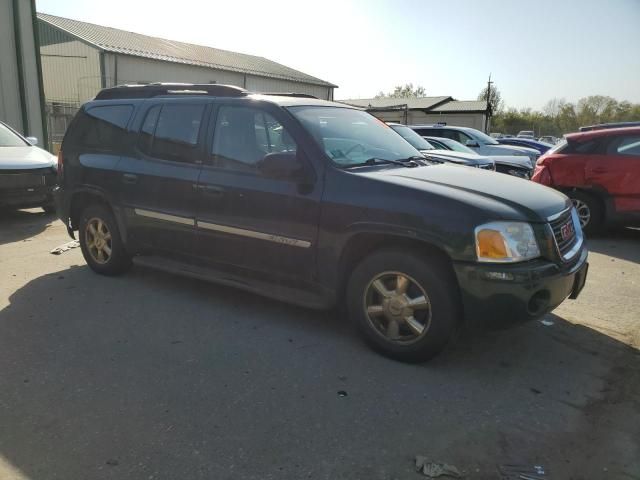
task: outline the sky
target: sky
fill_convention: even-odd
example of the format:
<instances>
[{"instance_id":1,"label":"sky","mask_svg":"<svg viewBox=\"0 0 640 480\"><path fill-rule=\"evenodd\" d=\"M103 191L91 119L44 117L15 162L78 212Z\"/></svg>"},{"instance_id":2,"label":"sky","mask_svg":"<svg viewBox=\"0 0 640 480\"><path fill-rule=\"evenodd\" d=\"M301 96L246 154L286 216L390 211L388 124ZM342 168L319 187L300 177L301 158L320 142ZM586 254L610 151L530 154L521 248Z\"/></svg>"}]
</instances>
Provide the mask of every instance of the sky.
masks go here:
<instances>
[{"instance_id":1,"label":"sky","mask_svg":"<svg viewBox=\"0 0 640 480\"><path fill-rule=\"evenodd\" d=\"M508 107L541 109L548 100L555 97L573 101L585 96L599 94L640 104L640 0L350 0L293 1L287 0L244 0L240 1L188 0L166 3L160 0L36 0L37 11L155 36L262 56L338 85L334 98L371 98L381 91L390 92L394 86L411 82L424 87L428 96L448 95L460 100L473 100L486 84L489 73Z\"/></svg>"}]
</instances>

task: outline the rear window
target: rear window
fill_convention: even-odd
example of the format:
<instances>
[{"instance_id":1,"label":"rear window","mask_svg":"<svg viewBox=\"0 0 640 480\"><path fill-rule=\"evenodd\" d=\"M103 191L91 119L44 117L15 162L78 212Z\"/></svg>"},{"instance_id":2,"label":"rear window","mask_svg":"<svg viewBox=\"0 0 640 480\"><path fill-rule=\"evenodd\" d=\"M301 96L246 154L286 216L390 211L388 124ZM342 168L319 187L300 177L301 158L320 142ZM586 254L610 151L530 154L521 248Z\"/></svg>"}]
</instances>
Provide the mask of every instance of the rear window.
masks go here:
<instances>
[{"instance_id":1,"label":"rear window","mask_svg":"<svg viewBox=\"0 0 640 480\"><path fill-rule=\"evenodd\" d=\"M620 136L613 139L610 143L607 149L607 154L634 156L640 156L640 135L630 135L628 136Z\"/></svg>"},{"instance_id":2,"label":"rear window","mask_svg":"<svg viewBox=\"0 0 640 480\"><path fill-rule=\"evenodd\" d=\"M91 107L85 110L80 110L78 116L74 122L74 127L70 134L70 139L75 145L96 150L119 150L125 141L126 133L126 128L133 111L133 105L109 105Z\"/></svg>"}]
</instances>

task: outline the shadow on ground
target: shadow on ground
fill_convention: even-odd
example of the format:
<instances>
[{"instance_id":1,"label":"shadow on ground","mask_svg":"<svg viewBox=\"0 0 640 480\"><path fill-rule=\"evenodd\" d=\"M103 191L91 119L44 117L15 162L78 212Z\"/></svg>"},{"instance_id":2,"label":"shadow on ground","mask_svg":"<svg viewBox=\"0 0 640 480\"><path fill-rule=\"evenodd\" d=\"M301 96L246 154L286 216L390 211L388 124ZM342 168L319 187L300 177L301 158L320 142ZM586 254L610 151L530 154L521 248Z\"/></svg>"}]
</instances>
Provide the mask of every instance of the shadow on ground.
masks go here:
<instances>
[{"instance_id":1,"label":"shadow on ground","mask_svg":"<svg viewBox=\"0 0 640 480\"><path fill-rule=\"evenodd\" d=\"M97 277L85 267L76 267L37 278L14 293L0 317L0 458L32 480L57 479L187 479L416 478L412 463L415 454L458 465L472 479L495 478L496 463L543 463L559 478L597 478L583 472L601 471L604 457L612 479L640 471L633 421L611 426L611 400L620 412L637 419L638 406L619 390L638 386L638 355L626 346L592 330L550 316L552 327L533 322L508 330L479 332L475 337L463 337L454 348L427 365L406 365L385 359L365 348L347 325L333 314L296 308L230 289L138 268L120 278Z\"/></svg>"},{"instance_id":2,"label":"shadow on ground","mask_svg":"<svg viewBox=\"0 0 640 480\"><path fill-rule=\"evenodd\" d=\"M0 245L27 240L44 231L52 222L57 220L56 214L49 214L40 209L18 210L8 210L0 208Z\"/></svg>"},{"instance_id":3,"label":"shadow on ground","mask_svg":"<svg viewBox=\"0 0 640 480\"><path fill-rule=\"evenodd\" d=\"M595 252L625 260L635 263L640 263L640 229L636 228L617 228L588 239L587 243L589 250Z\"/></svg>"}]
</instances>

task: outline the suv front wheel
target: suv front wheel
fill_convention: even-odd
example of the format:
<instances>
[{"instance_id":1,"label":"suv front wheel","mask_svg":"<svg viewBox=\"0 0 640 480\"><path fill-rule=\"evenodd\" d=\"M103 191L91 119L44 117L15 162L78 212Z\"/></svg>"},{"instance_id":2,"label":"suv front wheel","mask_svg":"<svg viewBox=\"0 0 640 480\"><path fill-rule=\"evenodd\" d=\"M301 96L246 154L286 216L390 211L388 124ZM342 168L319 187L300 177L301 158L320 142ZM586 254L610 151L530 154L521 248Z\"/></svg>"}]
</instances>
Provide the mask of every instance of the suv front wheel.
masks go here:
<instances>
[{"instance_id":1,"label":"suv front wheel","mask_svg":"<svg viewBox=\"0 0 640 480\"><path fill-rule=\"evenodd\" d=\"M437 257L423 257L417 252L413 254L397 250L383 250L366 257L353 271L347 290L347 304L350 317L355 320L366 340L373 348L390 357L409 362L426 361L440 352L448 343L459 324L460 313L458 289L452 274L445 261Z\"/></svg>"},{"instance_id":2,"label":"suv front wheel","mask_svg":"<svg viewBox=\"0 0 640 480\"><path fill-rule=\"evenodd\" d=\"M80 245L84 258L91 269L100 274L107 275L116 275L127 271L131 265L131 259L124 247L115 218L110 210L101 204L93 204L84 209L81 215L79 230Z\"/></svg>"}]
</instances>

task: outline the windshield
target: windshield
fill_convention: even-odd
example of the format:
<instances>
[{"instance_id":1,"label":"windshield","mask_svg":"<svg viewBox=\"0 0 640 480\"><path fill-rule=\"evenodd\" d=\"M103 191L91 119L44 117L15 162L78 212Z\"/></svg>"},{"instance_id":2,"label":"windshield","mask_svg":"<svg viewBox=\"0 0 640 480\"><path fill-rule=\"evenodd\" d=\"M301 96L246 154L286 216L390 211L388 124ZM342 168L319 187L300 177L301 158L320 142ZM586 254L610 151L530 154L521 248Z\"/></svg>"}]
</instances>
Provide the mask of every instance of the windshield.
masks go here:
<instances>
[{"instance_id":1,"label":"windshield","mask_svg":"<svg viewBox=\"0 0 640 480\"><path fill-rule=\"evenodd\" d=\"M493 138L486 134L478 130L473 129L473 135L478 139L482 141L482 143L490 145L499 145L499 142L498 142Z\"/></svg>"},{"instance_id":2,"label":"windshield","mask_svg":"<svg viewBox=\"0 0 640 480\"><path fill-rule=\"evenodd\" d=\"M446 138L437 139L450 148L451 150L459 152L466 153L476 154L476 152L470 148L454 140Z\"/></svg>"},{"instance_id":3,"label":"windshield","mask_svg":"<svg viewBox=\"0 0 640 480\"><path fill-rule=\"evenodd\" d=\"M0 123L0 147L20 147L29 146L29 144L24 141L17 135L12 131L4 125Z\"/></svg>"},{"instance_id":4,"label":"windshield","mask_svg":"<svg viewBox=\"0 0 640 480\"><path fill-rule=\"evenodd\" d=\"M391 128L395 131L400 135L409 143L415 148L419 150L431 150L435 149L435 147L409 127L402 125L391 125Z\"/></svg>"},{"instance_id":5,"label":"windshield","mask_svg":"<svg viewBox=\"0 0 640 480\"><path fill-rule=\"evenodd\" d=\"M301 107L289 107L289 111L299 120L315 139L327 155L335 164L345 167L361 164L372 158L383 160L404 160L412 157L421 156L418 151L384 123L366 112L349 108L333 107L299 106Z\"/></svg>"}]
</instances>

